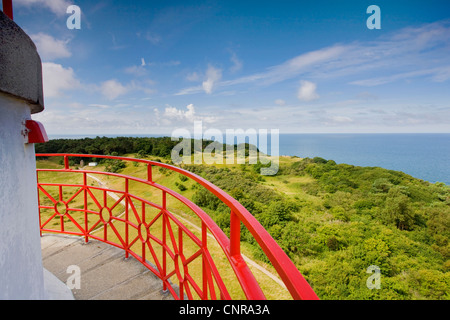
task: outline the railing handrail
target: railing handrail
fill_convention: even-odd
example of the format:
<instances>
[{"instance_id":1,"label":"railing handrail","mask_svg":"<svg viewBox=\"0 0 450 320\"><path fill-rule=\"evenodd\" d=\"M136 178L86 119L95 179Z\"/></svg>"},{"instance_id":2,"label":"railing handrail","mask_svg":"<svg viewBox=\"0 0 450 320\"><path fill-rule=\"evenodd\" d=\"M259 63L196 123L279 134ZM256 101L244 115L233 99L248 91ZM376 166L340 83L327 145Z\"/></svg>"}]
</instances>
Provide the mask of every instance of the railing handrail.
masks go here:
<instances>
[{"instance_id":1,"label":"railing handrail","mask_svg":"<svg viewBox=\"0 0 450 320\"><path fill-rule=\"evenodd\" d=\"M244 266L240 272L246 273L250 272L240 253L240 223L243 223L255 239L269 259L272 264L291 295L294 299L311 300L319 299L318 297L290 259L277 243L253 215L235 199L224 191L207 180L196 174L181 168L161 162L135 158L118 156L77 154L65 153L37 153L36 157L64 157L64 171L70 170L68 157L109 159L143 163L148 165L148 177L147 181L133 177L127 177L140 180L165 189L169 193L176 196L179 200L195 206L191 201L171 190L152 181L151 172L151 167L156 166L165 168L181 174L195 181L212 193L228 206L231 210L230 221L230 240L207 214L203 216L199 216L208 226L219 243L222 241L221 245L228 258L232 260L236 266ZM244 291L252 290L248 288L254 286L252 277L240 279L241 285ZM125 176L120 174L101 172L103 174L110 174L116 176ZM262 295L256 294L254 299L265 298ZM48 170L59 171L56 169L39 169L42 171ZM248 279L251 283L244 282ZM98 173L98 170L91 173Z\"/></svg>"}]
</instances>

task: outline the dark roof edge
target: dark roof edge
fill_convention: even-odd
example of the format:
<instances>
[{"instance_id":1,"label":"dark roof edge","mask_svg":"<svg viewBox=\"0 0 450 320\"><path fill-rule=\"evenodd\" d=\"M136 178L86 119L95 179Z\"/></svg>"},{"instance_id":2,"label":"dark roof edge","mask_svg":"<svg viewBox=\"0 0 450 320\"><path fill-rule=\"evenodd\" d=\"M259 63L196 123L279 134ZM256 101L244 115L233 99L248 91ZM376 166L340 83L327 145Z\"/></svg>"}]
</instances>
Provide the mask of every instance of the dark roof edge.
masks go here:
<instances>
[{"instance_id":1,"label":"dark roof edge","mask_svg":"<svg viewBox=\"0 0 450 320\"><path fill-rule=\"evenodd\" d=\"M35 45L29 36L13 21L0 10L0 92L2 92L23 100L30 105L31 113L37 113L44 110L44 105L42 75L42 64Z\"/></svg>"}]
</instances>

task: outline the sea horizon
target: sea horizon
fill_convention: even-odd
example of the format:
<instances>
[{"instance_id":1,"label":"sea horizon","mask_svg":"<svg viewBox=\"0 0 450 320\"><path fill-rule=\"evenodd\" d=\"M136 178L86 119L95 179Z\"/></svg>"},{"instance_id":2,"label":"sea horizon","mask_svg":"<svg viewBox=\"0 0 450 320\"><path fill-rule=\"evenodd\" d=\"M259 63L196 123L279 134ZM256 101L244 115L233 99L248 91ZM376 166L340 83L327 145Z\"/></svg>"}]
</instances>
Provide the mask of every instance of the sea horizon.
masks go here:
<instances>
[{"instance_id":1,"label":"sea horizon","mask_svg":"<svg viewBox=\"0 0 450 320\"><path fill-rule=\"evenodd\" d=\"M391 170L401 171L412 176L433 183L442 182L450 186L450 167L447 163L450 159L450 133L279 133L279 156L318 157L329 160L333 160L337 163L345 163L351 165L367 167L380 167ZM77 139L101 137L170 137L171 134L100 134L72 135L65 134L63 135L49 135L49 139ZM268 146L270 154L270 142Z\"/></svg>"}]
</instances>

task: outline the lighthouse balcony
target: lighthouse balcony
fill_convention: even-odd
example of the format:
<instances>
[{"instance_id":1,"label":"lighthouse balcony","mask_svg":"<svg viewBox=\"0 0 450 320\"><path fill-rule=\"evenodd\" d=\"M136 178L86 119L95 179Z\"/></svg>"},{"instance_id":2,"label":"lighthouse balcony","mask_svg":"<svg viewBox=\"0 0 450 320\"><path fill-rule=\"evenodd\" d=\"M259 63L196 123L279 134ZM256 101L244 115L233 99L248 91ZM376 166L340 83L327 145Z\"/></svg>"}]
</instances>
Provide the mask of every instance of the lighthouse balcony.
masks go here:
<instances>
[{"instance_id":1,"label":"lighthouse balcony","mask_svg":"<svg viewBox=\"0 0 450 320\"><path fill-rule=\"evenodd\" d=\"M160 162L136 158L78 154L37 154L37 159L49 165L38 165L37 180L40 228L44 267L71 287L76 299L167 299L212 300L247 299L251 300L272 299L317 299L316 295L294 264L276 242L247 209L225 192L200 176L178 167ZM204 210L186 197L164 185L171 177L178 176L191 181L195 188L204 188L225 205L228 211L229 229L222 230ZM270 263L264 266L248 258L241 237L243 228L247 229ZM126 163L123 173L103 171L105 161ZM127 168L132 168L133 175L127 175ZM95 161L101 164L87 165Z\"/></svg>"}]
</instances>

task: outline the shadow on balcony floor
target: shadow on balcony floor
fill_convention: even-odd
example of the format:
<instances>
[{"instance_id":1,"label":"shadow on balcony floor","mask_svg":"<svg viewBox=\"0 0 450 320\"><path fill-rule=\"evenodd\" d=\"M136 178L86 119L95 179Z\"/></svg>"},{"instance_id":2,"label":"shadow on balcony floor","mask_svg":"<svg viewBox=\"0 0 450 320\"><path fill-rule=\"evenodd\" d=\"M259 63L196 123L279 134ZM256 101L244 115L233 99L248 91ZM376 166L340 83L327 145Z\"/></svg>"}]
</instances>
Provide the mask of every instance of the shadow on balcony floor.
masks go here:
<instances>
[{"instance_id":1,"label":"shadow on balcony floor","mask_svg":"<svg viewBox=\"0 0 450 320\"><path fill-rule=\"evenodd\" d=\"M174 299L169 292L162 292L162 281L133 257L126 259L123 250L96 240L89 239L89 243L85 244L82 238L73 236L63 235L44 234L41 238L42 255L44 268L52 273L65 284L74 273L67 268L74 265L80 268L80 288L71 289L75 300L169 300Z\"/></svg>"}]
</instances>

